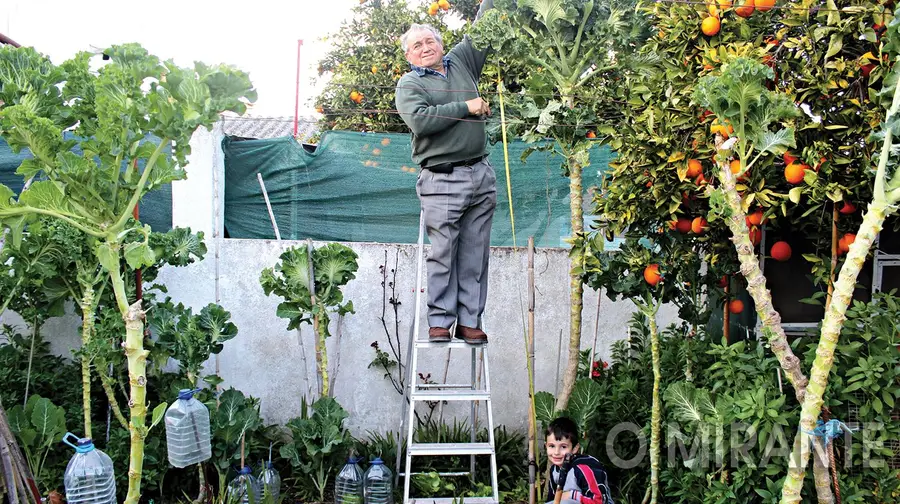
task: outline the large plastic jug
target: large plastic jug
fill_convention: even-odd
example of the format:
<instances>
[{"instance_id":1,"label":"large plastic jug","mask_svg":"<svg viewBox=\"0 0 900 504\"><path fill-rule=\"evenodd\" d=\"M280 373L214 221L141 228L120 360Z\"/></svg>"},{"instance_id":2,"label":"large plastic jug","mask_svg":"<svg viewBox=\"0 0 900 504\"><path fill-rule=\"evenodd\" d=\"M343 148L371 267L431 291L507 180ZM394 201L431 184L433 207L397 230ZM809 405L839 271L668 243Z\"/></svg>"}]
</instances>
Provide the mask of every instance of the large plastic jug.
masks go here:
<instances>
[{"instance_id":1,"label":"large plastic jug","mask_svg":"<svg viewBox=\"0 0 900 504\"><path fill-rule=\"evenodd\" d=\"M337 476L335 482L335 504L363 504L363 472L358 464L359 459L354 457L350 457Z\"/></svg>"},{"instance_id":2,"label":"large plastic jug","mask_svg":"<svg viewBox=\"0 0 900 504\"><path fill-rule=\"evenodd\" d=\"M372 461L370 466L364 476L364 500L365 504L393 504L393 476L391 472L384 464L381 458L377 458Z\"/></svg>"},{"instance_id":3,"label":"large plastic jug","mask_svg":"<svg viewBox=\"0 0 900 504\"><path fill-rule=\"evenodd\" d=\"M261 494L258 480L252 474L250 466L245 466L240 471L238 475L228 484L227 498L227 502L246 504L250 503L251 495L253 504L261 504Z\"/></svg>"},{"instance_id":4,"label":"large plastic jug","mask_svg":"<svg viewBox=\"0 0 900 504\"><path fill-rule=\"evenodd\" d=\"M97 449L89 438L79 438L71 433L66 433L62 441L75 449L76 453L70 460L64 474L64 483L67 503L72 504L116 504L116 488L113 464L109 456ZM75 444L69 441L69 438L75 440Z\"/></svg>"},{"instance_id":5,"label":"large plastic jug","mask_svg":"<svg viewBox=\"0 0 900 504\"><path fill-rule=\"evenodd\" d=\"M281 479L279 474L274 468L272 462L268 461L263 469L260 473L258 479L258 484L260 488L262 497L268 495L272 497L272 502L278 502L280 494Z\"/></svg>"},{"instance_id":6,"label":"large plastic jug","mask_svg":"<svg viewBox=\"0 0 900 504\"><path fill-rule=\"evenodd\" d=\"M167 410L165 416L165 424L168 456L169 462L173 467L181 468L202 462L211 458L210 428L209 411L205 405L193 397L195 390L183 389L178 393L178 398Z\"/></svg>"}]
</instances>

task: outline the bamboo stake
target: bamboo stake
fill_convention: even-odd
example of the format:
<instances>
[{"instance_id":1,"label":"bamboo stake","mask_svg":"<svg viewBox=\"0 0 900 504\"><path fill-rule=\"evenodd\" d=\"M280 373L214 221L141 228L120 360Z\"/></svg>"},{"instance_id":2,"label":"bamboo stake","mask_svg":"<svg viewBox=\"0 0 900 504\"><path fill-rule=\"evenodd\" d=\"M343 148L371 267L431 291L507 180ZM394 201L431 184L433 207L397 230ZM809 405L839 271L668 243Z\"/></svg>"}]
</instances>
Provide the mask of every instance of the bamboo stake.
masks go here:
<instances>
[{"instance_id":1,"label":"bamboo stake","mask_svg":"<svg viewBox=\"0 0 900 504\"><path fill-rule=\"evenodd\" d=\"M602 288L597 290L598 297L595 319L593 339L587 373L587 377L588 379L592 378L592 368L595 356L597 342L599 330L599 323L600 309L602 298Z\"/></svg>"},{"instance_id":2,"label":"bamboo stake","mask_svg":"<svg viewBox=\"0 0 900 504\"><path fill-rule=\"evenodd\" d=\"M725 287L725 299L723 315L723 337L726 345L730 344L730 312L729 307L730 281Z\"/></svg>"},{"instance_id":3,"label":"bamboo stake","mask_svg":"<svg viewBox=\"0 0 900 504\"><path fill-rule=\"evenodd\" d=\"M535 291L534 268L534 238L529 236L528 245L528 305L526 345L528 378L529 382L529 408L528 431L528 470L529 492L529 504L536 504L537 494L540 485L537 476L537 465L536 461L537 443L536 408L534 398L534 356L535 320Z\"/></svg>"}]
</instances>

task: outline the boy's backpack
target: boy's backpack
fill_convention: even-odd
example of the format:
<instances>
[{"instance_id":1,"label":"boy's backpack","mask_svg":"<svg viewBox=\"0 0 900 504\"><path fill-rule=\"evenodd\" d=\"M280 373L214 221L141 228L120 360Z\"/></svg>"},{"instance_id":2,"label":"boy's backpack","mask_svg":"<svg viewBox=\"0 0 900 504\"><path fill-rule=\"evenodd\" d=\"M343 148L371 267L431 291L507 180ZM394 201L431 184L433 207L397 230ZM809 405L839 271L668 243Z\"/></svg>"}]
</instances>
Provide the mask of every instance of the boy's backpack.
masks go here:
<instances>
[{"instance_id":1,"label":"boy's backpack","mask_svg":"<svg viewBox=\"0 0 900 504\"><path fill-rule=\"evenodd\" d=\"M587 455L575 455L563 488L565 492L577 491L576 498L581 504L614 504L605 470L600 462L594 457ZM553 467L551 474L551 482L555 483L559 475L559 467ZM548 490L548 501L553 501L555 496L554 485L550 484ZM563 496L567 499L572 499L572 493Z\"/></svg>"}]
</instances>

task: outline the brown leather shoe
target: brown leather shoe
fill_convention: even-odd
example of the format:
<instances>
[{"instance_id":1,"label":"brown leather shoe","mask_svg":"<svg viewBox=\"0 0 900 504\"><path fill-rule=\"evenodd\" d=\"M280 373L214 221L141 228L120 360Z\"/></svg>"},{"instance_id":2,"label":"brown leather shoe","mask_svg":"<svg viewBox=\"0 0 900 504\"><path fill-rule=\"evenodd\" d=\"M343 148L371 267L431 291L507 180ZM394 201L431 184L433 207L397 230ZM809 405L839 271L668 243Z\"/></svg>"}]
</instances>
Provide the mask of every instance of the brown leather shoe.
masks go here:
<instances>
[{"instance_id":1,"label":"brown leather shoe","mask_svg":"<svg viewBox=\"0 0 900 504\"><path fill-rule=\"evenodd\" d=\"M478 328L473 328L459 325L457 328L457 337L462 339L467 343L474 345L486 344L488 340L486 333Z\"/></svg>"},{"instance_id":2,"label":"brown leather shoe","mask_svg":"<svg viewBox=\"0 0 900 504\"><path fill-rule=\"evenodd\" d=\"M441 327L430 327L429 330L429 341L438 343L451 341L451 334L449 330L445 328Z\"/></svg>"}]
</instances>

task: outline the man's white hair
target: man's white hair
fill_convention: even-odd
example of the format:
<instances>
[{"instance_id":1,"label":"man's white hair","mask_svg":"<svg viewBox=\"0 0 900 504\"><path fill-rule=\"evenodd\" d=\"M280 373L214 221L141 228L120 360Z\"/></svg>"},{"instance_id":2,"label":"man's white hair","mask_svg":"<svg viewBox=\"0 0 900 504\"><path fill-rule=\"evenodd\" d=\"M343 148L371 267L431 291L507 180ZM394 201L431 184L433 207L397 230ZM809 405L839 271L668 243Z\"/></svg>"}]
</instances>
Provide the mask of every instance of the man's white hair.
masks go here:
<instances>
[{"instance_id":1,"label":"man's white hair","mask_svg":"<svg viewBox=\"0 0 900 504\"><path fill-rule=\"evenodd\" d=\"M401 36L400 41L403 52L406 53L408 49L408 39L412 33L420 31L427 31L432 34L437 42L443 45L442 37L439 31L429 24L423 24L413 23L407 31Z\"/></svg>"}]
</instances>

